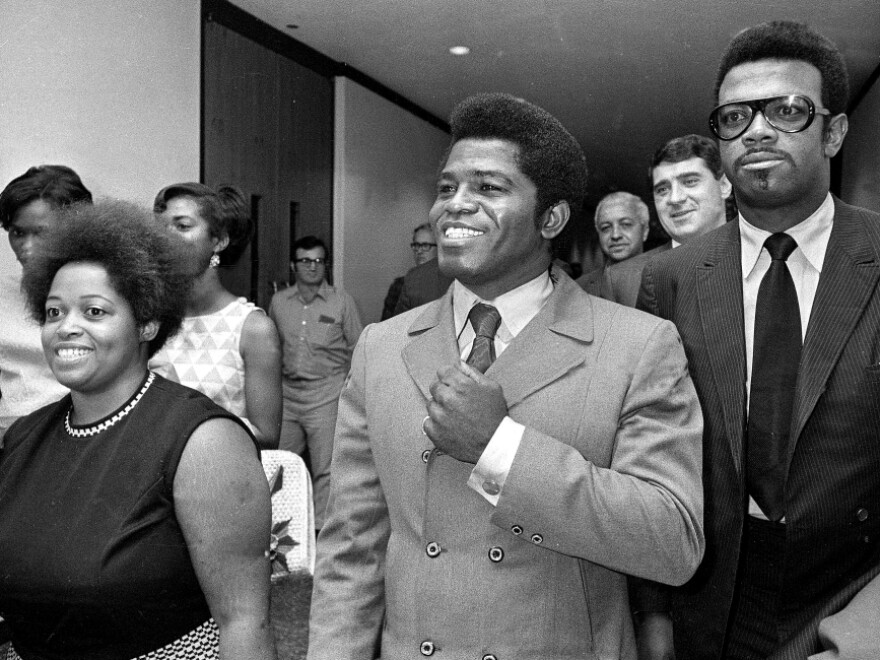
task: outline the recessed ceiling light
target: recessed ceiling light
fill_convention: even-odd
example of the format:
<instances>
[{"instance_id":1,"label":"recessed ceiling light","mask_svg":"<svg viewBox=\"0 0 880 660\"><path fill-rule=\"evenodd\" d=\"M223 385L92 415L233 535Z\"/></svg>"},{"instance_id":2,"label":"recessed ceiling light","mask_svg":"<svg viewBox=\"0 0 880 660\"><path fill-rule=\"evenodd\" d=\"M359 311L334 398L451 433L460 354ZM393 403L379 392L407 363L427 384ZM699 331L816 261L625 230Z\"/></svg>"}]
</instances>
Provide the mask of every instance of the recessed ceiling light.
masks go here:
<instances>
[{"instance_id":1,"label":"recessed ceiling light","mask_svg":"<svg viewBox=\"0 0 880 660\"><path fill-rule=\"evenodd\" d=\"M470 48L463 46L454 46L449 48L449 52L454 55L458 56L462 56L470 54Z\"/></svg>"}]
</instances>

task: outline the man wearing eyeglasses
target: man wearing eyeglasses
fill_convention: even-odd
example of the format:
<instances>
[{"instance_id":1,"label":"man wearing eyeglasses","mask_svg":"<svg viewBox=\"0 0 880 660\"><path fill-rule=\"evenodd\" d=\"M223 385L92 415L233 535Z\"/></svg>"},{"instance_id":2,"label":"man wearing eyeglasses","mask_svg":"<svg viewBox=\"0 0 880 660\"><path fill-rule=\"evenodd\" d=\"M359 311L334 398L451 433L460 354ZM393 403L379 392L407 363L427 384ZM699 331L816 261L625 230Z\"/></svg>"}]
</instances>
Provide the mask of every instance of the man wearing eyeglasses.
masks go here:
<instances>
[{"instance_id":1,"label":"man wearing eyeglasses","mask_svg":"<svg viewBox=\"0 0 880 660\"><path fill-rule=\"evenodd\" d=\"M410 246L412 250L416 267L437 259L437 244L431 224L426 222L415 228ZM404 285L404 275L395 279L390 286L383 305L381 320L385 320L395 315L395 310Z\"/></svg>"},{"instance_id":2,"label":"man wearing eyeglasses","mask_svg":"<svg viewBox=\"0 0 880 660\"><path fill-rule=\"evenodd\" d=\"M803 658L820 650L816 629L822 617L840 608L877 572L880 561L880 296L880 215L845 204L830 194L830 160L840 149L847 131L848 82L844 62L835 45L803 24L782 21L759 25L737 34L723 56L716 83L717 104L709 123L720 144L723 167L733 187L740 214L738 220L654 260L645 267L637 306L677 323L703 408L707 551L701 567L687 584L677 589L635 584L633 604L641 627L640 644L643 658L677 658ZM880 612L874 610L872 632L876 636ZM856 657L880 657L871 651Z\"/></svg>"},{"instance_id":3,"label":"man wearing eyeglasses","mask_svg":"<svg viewBox=\"0 0 880 660\"><path fill-rule=\"evenodd\" d=\"M269 315L275 322L282 340L283 380L283 414L279 448L303 454L307 448L313 487L316 530L322 528L329 489L330 469L338 396L349 368L353 349L363 328L355 302L349 294L327 283L328 250L323 241L315 236L306 236L294 242L294 258L290 266L295 275L295 285L275 293L270 304Z\"/></svg>"}]
</instances>

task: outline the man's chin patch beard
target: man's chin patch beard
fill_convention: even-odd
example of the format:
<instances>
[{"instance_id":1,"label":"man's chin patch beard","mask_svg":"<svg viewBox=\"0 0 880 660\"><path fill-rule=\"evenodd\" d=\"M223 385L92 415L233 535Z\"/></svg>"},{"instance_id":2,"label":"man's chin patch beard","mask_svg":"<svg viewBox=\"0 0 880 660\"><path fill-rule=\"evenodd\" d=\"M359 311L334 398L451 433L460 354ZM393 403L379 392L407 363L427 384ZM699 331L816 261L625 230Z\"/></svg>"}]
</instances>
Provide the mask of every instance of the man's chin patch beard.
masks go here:
<instances>
[{"instance_id":1,"label":"man's chin patch beard","mask_svg":"<svg viewBox=\"0 0 880 660\"><path fill-rule=\"evenodd\" d=\"M759 187L763 190L768 190L769 182L767 172L763 170L759 170L756 174L757 179Z\"/></svg>"}]
</instances>

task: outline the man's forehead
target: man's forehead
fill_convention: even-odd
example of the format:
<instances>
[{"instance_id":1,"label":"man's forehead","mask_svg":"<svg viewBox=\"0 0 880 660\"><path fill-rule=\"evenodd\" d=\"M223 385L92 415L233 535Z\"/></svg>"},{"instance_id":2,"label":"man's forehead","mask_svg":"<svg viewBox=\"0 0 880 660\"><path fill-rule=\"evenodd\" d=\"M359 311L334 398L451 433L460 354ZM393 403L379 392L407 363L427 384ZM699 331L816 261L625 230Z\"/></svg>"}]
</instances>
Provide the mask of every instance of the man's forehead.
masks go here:
<instances>
[{"instance_id":1,"label":"man's forehead","mask_svg":"<svg viewBox=\"0 0 880 660\"><path fill-rule=\"evenodd\" d=\"M730 69L725 76L719 89L718 104L792 94L804 94L811 97L817 103L821 100L822 80L820 71L812 64L802 60L769 58L738 64Z\"/></svg>"},{"instance_id":2,"label":"man's forehead","mask_svg":"<svg viewBox=\"0 0 880 660\"><path fill-rule=\"evenodd\" d=\"M688 159L676 162L666 161L662 161L655 166L652 171L652 176L654 184L673 178L679 178L691 175L698 175L713 174L705 160L697 155Z\"/></svg>"},{"instance_id":3,"label":"man's forehead","mask_svg":"<svg viewBox=\"0 0 880 660\"><path fill-rule=\"evenodd\" d=\"M296 258L300 258L304 257L311 258L319 258L325 256L323 247L318 246L309 249L299 248L296 249Z\"/></svg>"}]
</instances>

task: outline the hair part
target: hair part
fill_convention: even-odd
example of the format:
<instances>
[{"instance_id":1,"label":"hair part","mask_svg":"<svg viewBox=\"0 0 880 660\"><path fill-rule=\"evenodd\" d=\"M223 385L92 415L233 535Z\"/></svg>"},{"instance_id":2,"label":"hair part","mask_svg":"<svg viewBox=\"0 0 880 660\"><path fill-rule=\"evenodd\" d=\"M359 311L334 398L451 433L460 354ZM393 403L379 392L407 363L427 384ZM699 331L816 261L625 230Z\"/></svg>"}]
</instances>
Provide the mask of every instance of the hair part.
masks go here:
<instances>
[{"instance_id":1,"label":"hair part","mask_svg":"<svg viewBox=\"0 0 880 660\"><path fill-rule=\"evenodd\" d=\"M214 189L204 184L195 182L185 182L168 186L159 191L154 202L154 213L159 214L166 210L171 200L180 197L187 197L195 202L203 219L208 223L211 235L219 240L227 236L229 240L227 247L220 253L221 265L234 265L238 261L250 242L254 232L254 226L248 201L240 189L230 185L221 185Z\"/></svg>"},{"instance_id":2,"label":"hair part","mask_svg":"<svg viewBox=\"0 0 880 660\"><path fill-rule=\"evenodd\" d=\"M731 69L738 65L768 59L801 61L812 65L820 72L822 84L821 101L823 106L831 112L832 116L845 112L849 98L849 85L847 69L843 57L834 43L805 24L793 21L772 21L748 28L738 33L729 44L722 57L716 78L715 91L716 103L723 80Z\"/></svg>"},{"instance_id":3,"label":"hair part","mask_svg":"<svg viewBox=\"0 0 880 660\"><path fill-rule=\"evenodd\" d=\"M602 212L608 204L619 202L627 204L634 213L637 220L641 223L643 227L649 225L650 213L648 206L641 198L631 193L623 191L619 191L608 194L601 199L596 208L594 218L594 223L598 229L598 226Z\"/></svg>"},{"instance_id":4,"label":"hair part","mask_svg":"<svg viewBox=\"0 0 880 660\"><path fill-rule=\"evenodd\" d=\"M60 269L69 263L91 263L104 267L114 290L130 305L137 325L143 327L150 322L157 322L159 327L156 337L149 342L148 352L151 357L179 329L184 313L191 280L181 265L180 249L164 229L156 224L147 210L133 204L117 200L103 200L93 205L80 203L61 209L58 223L48 232L45 246L30 262L23 277L23 286L31 316L42 325L46 320L45 306L54 278Z\"/></svg>"},{"instance_id":5,"label":"hair part","mask_svg":"<svg viewBox=\"0 0 880 660\"><path fill-rule=\"evenodd\" d=\"M666 142L655 151L651 158L648 174L652 179L654 169L662 163L676 163L695 158L702 159L715 178L719 178L724 174L719 147L715 141L707 137L695 134L689 134L684 136L674 138Z\"/></svg>"},{"instance_id":6,"label":"hair part","mask_svg":"<svg viewBox=\"0 0 880 660\"><path fill-rule=\"evenodd\" d=\"M12 180L0 194L0 221L4 230L9 230L17 214L22 208L35 201L42 200L58 210L72 204L92 202L92 194L84 185L78 174L72 168L62 165L41 165L30 168L23 174Z\"/></svg>"},{"instance_id":7,"label":"hair part","mask_svg":"<svg viewBox=\"0 0 880 660\"><path fill-rule=\"evenodd\" d=\"M579 208L586 192L587 176L586 160L579 144L557 119L545 110L520 98L505 93L488 93L474 95L463 100L452 111L450 118L452 138L443 159L444 164L454 144L464 139L501 140L510 142L517 147L516 162L522 172L537 188L537 216L562 201L567 201L572 208Z\"/></svg>"}]
</instances>

